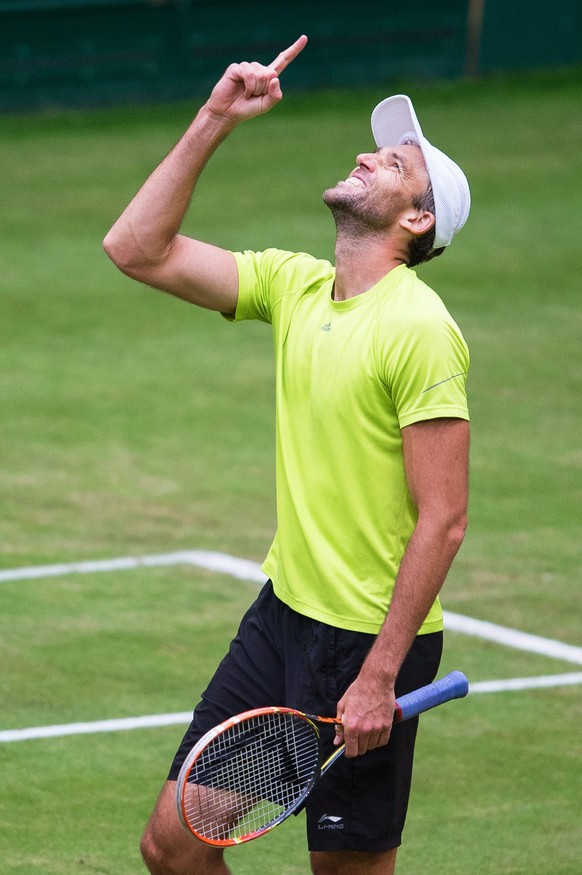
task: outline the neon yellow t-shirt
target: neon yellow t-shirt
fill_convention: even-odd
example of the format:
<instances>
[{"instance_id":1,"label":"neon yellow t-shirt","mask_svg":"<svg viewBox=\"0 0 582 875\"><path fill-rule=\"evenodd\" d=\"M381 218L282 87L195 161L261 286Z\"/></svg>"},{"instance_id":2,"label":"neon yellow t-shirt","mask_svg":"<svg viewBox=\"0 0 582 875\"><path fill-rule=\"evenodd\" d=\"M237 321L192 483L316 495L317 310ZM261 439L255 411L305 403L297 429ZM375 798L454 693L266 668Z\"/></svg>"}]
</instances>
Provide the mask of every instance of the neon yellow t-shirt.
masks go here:
<instances>
[{"instance_id":1,"label":"neon yellow t-shirt","mask_svg":"<svg viewBox=\"0 0 582 875\"><path fill-rule=\"evenodd\" d=\"M259 319L272 324L276 367L276 423L277 531L262 568L272 580L277 597L298 612L336 627L377 634L385 618L401 559L418 518L407 488L402 456L401 428L422 420L444 417L468 418L465 384L470 357L463 336L438 296L404 265L397 267L367 292L344 301L332 301L334 269L330 263L307 255L271 249L261 253L235 253L239 274L239 298L234 320ZM423 634L442 629L442 609L437 599L420 630Z\"/></svg>"}]
</instances>

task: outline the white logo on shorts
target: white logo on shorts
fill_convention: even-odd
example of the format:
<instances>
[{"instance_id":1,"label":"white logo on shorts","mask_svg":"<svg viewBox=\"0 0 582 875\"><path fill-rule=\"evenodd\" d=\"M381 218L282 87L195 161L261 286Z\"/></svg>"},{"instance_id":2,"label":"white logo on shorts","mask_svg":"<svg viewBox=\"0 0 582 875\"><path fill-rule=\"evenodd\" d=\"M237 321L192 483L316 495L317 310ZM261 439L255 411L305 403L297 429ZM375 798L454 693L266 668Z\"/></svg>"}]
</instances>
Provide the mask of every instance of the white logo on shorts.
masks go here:
<instances>
[{"instance_id":1,"label":"white logo on shorts","mask_svg":"<svg viewBox=\"0 0 582 875\"><path fill-rule=\"evenodd\" d=\"M343 817L325 814L318 820L318 829L322 830L327 829L344 829Z\"/></svg>"}]
</instances>

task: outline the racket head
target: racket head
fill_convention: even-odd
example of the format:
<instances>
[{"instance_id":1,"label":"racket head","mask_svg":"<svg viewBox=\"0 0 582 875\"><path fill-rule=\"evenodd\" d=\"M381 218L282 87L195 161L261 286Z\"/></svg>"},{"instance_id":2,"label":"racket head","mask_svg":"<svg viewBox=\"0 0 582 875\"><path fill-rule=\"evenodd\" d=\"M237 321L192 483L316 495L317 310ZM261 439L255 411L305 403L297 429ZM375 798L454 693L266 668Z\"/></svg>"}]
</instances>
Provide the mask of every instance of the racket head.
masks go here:
<instances>
[{"instance_id":1,"label":"racket head","mask_svg":"<svg viewBox=\"0 0 582 875\"><path fill-rule=\"evenodd\" d=\"M176 786L176 803L180 819L185 829L207 844L225 847L249 841L271 830L300 807L321 774L322 744L318 727L307 715L293 709L281 707L266 707L251 710L232 717L207 732L193 748L181 767Z\"/></svg>"}]
</instances>

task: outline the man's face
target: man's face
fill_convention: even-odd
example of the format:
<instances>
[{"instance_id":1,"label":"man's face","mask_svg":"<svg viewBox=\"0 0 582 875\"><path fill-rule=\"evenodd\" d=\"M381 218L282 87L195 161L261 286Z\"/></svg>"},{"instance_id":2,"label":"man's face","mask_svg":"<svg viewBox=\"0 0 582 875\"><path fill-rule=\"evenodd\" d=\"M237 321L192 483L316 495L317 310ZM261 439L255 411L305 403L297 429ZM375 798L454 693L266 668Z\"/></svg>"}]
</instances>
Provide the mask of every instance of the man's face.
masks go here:
<instances>
[{"instance_id":1,"label":"man's face","mask_svg":"<svg viewBox=\"0 0 582 875\"><path fill-rule=\"evenodd\" d=\"M343 213L359 219L376 229L386 228L392 225L404 211L412 206L413 199L423 196L428 186L429 180L422 152L415 144L381 148L372 153L362 153L356 157L357 166L347 178L324 192L323 199L336 216Z\"/></svg>"}]
</instances>

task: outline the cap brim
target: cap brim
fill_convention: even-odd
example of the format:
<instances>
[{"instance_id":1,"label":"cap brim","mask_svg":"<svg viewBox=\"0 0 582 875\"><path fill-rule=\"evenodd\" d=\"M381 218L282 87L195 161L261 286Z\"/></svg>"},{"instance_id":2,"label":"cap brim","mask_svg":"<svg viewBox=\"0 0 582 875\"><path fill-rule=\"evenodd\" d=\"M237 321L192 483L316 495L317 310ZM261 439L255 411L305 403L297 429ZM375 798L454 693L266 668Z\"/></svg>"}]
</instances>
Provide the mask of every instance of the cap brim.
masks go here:
<instances>
[{"instance_id":1,"label":"cap brim","mask_svg":"<svg viewBox=\"0 0 582 875\"><path fill-rule=\"evenodd\" d=\"M423 134L411 101L406 95L395 95L380 102L373 111L371 120L372 130L376 144L380 147L400 144L407 139L413 139L422 147Z\"/></svg>"},{"instance_id":2,"label":"cap brim","mask_svg":"<svg viewBox=\"0 0 582 875\"><path fill-rule=\"evenodd\" d=\"M435 248L449 245L454 235L465 223L470 207L470 194L467 181L462 171L450 158L435 147L425 138L410 98L405 95L394 95L380 102L373 111L371 121L373 136L378 147L400 145L409 140L415 142L421 149L433 191L435 203Z\"/></svg>"}]
</instances>

